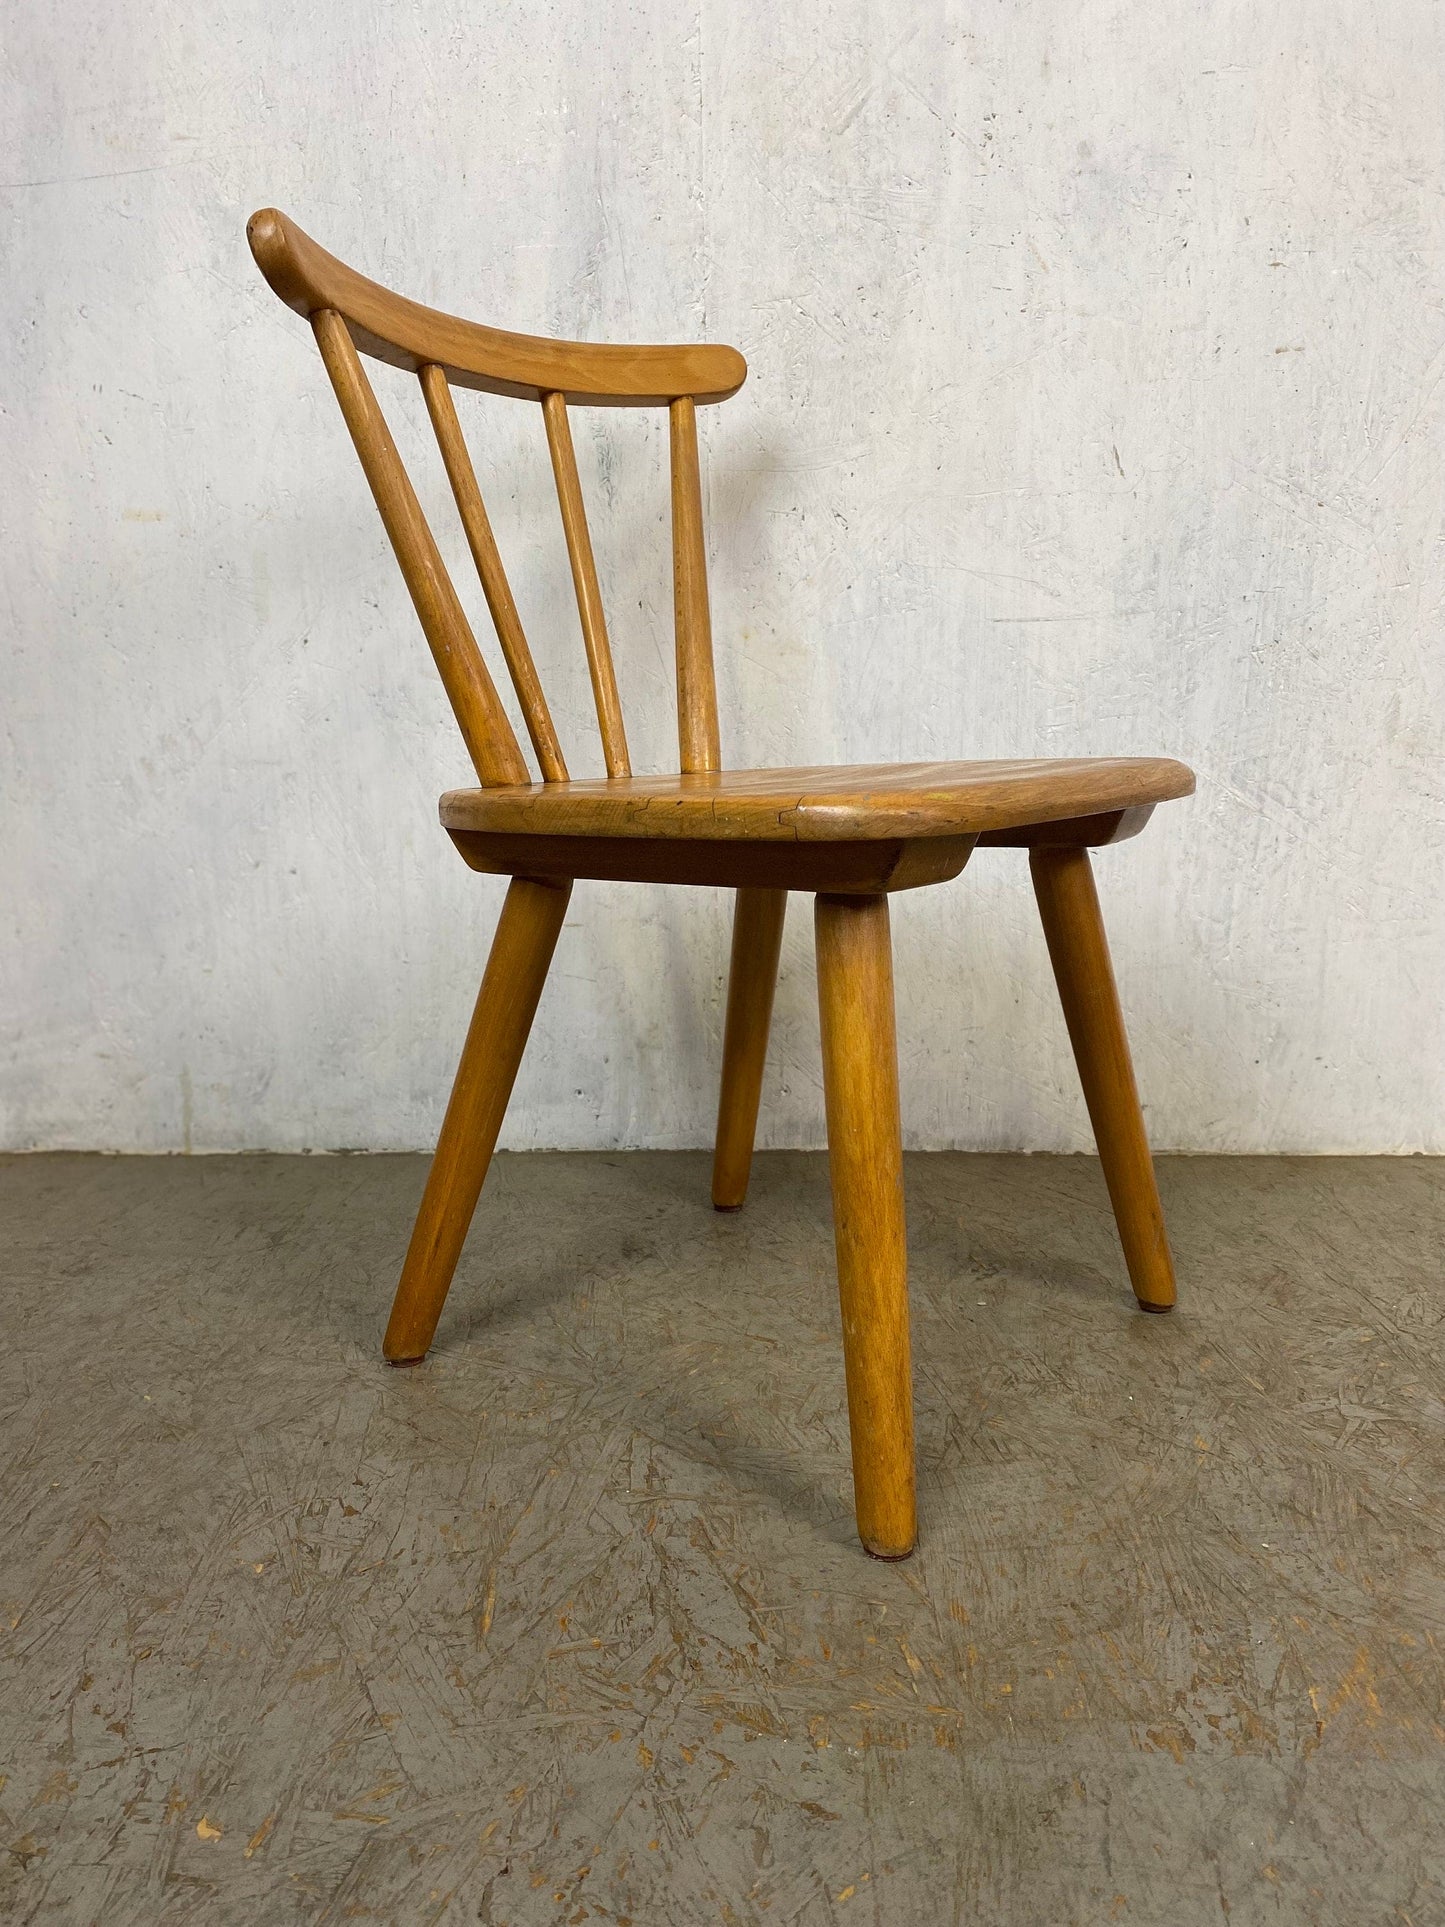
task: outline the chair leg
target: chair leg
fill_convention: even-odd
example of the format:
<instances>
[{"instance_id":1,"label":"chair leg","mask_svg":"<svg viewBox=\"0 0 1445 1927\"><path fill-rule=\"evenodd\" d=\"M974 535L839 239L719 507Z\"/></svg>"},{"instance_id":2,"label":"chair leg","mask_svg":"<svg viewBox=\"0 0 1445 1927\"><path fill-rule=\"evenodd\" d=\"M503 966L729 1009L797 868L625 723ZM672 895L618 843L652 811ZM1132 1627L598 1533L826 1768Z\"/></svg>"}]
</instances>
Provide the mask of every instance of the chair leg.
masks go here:
<instances>
[{"instance_id":1,"label":"chair leg","mask_svg":"<svg viewBox=\"0 0 1445 1927\"><path fill-rule=\"evenodd\" d=\"M510 884L488 960L382 1345L386 1358L395 1365L420 1362L431 1344L491 1158L570 896L571 885L516 878Z\"/></svg>"},{"instance_id":2,"label":"chair leg","mask_svg":"<svg viewBox=\"0 0 1445 1927\"><path fill-rule=\"evenodd\" d=\"M817 896L816 903L817 965L830 1162L858 1533L867 1552L882 1558L905 1558L914 1548L917 1530L904 1205L888 903L886 897Z\"/></svg>"},{"instance_id":3,"label":"chair leg","mask_svg":"<svg viewBox=\"0 0 1445 1927\"><path fill-rule=\"evenodd\" d=\"M787 900L786 890L746 886L736 892L722 1071L712 1181L712 1201L717 1210L736 1210L744 1202L748 1186Z\"/></svg>"},{"instance_id":4,"label":"chair leg","mask_svg":"<svg viewBox=\"0 0 1445 1927\"><path fill-rule=\"evenodd\" d=\"M1168 1312L1176 1299L1173 1265L1087 848L1039 847L1030 851L1031 872L1052 964L1134 1292L1143 1310Z\"/></svg>"}]
</instances>

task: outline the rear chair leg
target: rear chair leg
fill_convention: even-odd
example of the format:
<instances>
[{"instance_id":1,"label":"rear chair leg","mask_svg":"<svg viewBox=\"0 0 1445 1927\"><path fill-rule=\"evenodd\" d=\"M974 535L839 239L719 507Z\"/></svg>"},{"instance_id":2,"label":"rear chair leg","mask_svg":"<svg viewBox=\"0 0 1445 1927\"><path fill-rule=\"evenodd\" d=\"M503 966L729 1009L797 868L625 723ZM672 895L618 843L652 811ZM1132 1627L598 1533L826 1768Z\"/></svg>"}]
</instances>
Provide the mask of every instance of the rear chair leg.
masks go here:
<instances>
[{"instance_id":1,"label":"rear chair leg","mask_svg":"<svg viewBox=\"0 0 1445 1927\"><path fill-rule=\"evenodd\" d=\"M1173 1265L1087 848L1037 847L1030 851L1031 871L1052 965L1134 1292L1143 1310L1168 1312L1176 1299Z\"/></svg>"},{"instance_id":2,"label":"rear chair leg","mask_svg":"<svg viewBox=\"0 0 1445 1927\"><path fill-rule=\"evenodd\" d=\"M780 889L745 887L736 891L730 973L711 1198L717 1210L735 1210L744 1202L748 1185L788 893Z\"/></svg>"},{"instance_id":3,"label":"rear chair leg","mask_svg":"<svg viewBox=\"0 0 1445 1927\"><path fill-rule=\"evenodd\" d=\"M829 1149L858 1533L867 1552L882 1558L904 1558L913 1550L917 1535L912 1398L899 1107L888 906L886 897L818 896L816 902L817 963Z\"/></svg>"},{"instance_id":4,"label":"rear chair leg","mask_svg":"<svg viewBox=\"0 0 1445 1927\"><path fill-rule=\"evenodd\" d=\"M491 1158L570 896L571 884L516 878L510 884L488 960L390 1316L383 1347L387 1360L398 1365L420 1362L431 1344Z\"/></svg>"}]
</instances>

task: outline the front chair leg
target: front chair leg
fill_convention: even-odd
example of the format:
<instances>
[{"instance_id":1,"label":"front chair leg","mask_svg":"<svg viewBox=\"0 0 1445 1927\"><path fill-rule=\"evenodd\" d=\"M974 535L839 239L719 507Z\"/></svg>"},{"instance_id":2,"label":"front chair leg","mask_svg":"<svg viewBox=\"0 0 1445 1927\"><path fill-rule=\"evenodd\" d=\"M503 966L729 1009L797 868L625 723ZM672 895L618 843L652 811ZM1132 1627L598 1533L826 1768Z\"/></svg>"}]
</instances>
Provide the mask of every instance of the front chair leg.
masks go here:
<instances>
[{"instance_id":1,"label":"front chair leg","mask_svg":"<svg viewBox=\"0 0 1445 1927\"><path fill-rule=\"evenodd\" d=\"M490 1161L569 900L571 884L515 878L508 888L391 1312L383 1347L386 1358L397 1365L420 1362L431 1344Z\"/></svg>"},{"instance_id":2,"label":"front chair leg","mask_svg":"<svg viewBox=\"0 0 1445 1927\"><path fill-rule=\"evenodd\" d=\"M745 1200L749 1179L787 900L786 890L745 886L736 892L728 997L711 1197L717 1210L736 1210Z\"/></svg>"},{"instance_id":3,"label":"front chair leg","mask_svg":"<svg viewBox=\"0 0 1445 1927\"><path fill-rule=\"evenodd\" d=\"M1134 1292L1143 1310L1168 1312L1176 1298L1174 1271L1088 851L1080 847L1036 847L1030 853L1031 872L1052 965Z\"/></svg>"},{"instance_id":4,"label":"front chair leg","mask_svg":"<svg viewBox=\"0 0 1445 1927\"><path fill-rule=\"evenodd\" d=\"M886 897L817 896L816 904L817 961L829 1151L858 1533L866 1550L879 1558L900 1559L912 1552L917 1536L912 1398L899 1105L888 904Z\"/></svg>"}]
</instances>

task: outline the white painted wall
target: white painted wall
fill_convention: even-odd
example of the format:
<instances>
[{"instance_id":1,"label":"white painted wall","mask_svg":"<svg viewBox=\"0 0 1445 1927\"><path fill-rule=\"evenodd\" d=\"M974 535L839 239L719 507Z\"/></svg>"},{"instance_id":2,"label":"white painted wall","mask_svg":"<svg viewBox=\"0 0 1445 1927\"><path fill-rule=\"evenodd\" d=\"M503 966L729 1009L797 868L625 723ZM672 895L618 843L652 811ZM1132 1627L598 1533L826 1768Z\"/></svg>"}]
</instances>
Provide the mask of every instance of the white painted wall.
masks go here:
<instances>
[{"instance_id":1,"label":"white painted wall","mask_svg":"<svg viewBox=\"0 0 1445 1927\"><path fill-rule=\"evenodd\" d=\"M1441 770L1445 302L1441 10L1432 0L1211 1L920 1L617 0L157 8L148 0L23 1L8 12L2 143L4 520L3 1139L8 1145L168 1149L428 1146L437 1124L501 889L466 872L434 823L434 797L468 770L306 329L262 285L243 244L248 211L274 201L337 252L409 293L506 325L601 338L723 338L748 354L750 385L705 424L725 749L735 763L1166 751L1198 767L1200 794L1097 863L1156 1144L1195 1150L1445 1149ZM710 1137L727 932L722 895L580 885L507 1129L513 1145L699 1145ZM907 1125L918 1145L1063 1148L1088 1141L1021 859L1000 851L894 909ZM585 417L579 440L639 767L664 767L671 752L670 605L660 422L612 413ZM539 421L523 405L477 400L465 417L575 768L598 761ZM807 904L794 902L762 1134L769 1144L819 1143L821 1102ZM462 561L433 457L424 494Z\"/></svg>"}]
</instances>

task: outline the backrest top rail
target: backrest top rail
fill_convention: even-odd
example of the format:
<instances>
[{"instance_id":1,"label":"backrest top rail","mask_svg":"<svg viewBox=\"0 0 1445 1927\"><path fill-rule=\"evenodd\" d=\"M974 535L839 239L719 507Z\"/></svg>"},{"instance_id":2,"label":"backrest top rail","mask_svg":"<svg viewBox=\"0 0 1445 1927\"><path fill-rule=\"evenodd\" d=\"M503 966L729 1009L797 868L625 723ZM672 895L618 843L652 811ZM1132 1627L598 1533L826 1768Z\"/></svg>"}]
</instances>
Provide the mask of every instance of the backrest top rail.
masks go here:
<instances>
[{"instance_id":1,"label":"backrest top rail","mask_svg":"<svg viewBox=\"0 0 1445 1927\"><path fill-rule=\"evenodd\" d=\"M550 392L562 392L569 403L612 406L665 405L684 395L699 403L720 401L735 393L747 375L746 363L739 351L724 345L632 345L576 343L500 331L417 304L364 277L327 252L277 209L262 209L250 218L248 236L254 258L276 295L305 318L327 308L341 314L359 351L417 374L427 364L439 365L453 385L538 401Z\"/></svg>"},{"instance_id":2,"label":"backrest top rail","mask_svg":"<svg viewBox=\"0 0 1445 1927\"><path fill-rule=\"evenodd\" d=\"M406 301L344 266L275 210L261 210L247 226L252 252L274 293L308 319L475 768L483 786L529 784L526 761L361 360L366 353L416 374L465 535L544 782L568 782L569 771L499 551L451 393L452 384L537 401L543 415L608 777L629 778L632 765L568 413L571 402L667 406L669 421L677 718L680 768L704 772L721 766L695 404L733 394L747 373L742 357L729 347L597 346L501 333Z\"/></svg>"}]
</instances>

